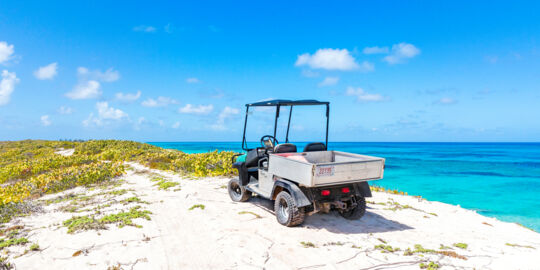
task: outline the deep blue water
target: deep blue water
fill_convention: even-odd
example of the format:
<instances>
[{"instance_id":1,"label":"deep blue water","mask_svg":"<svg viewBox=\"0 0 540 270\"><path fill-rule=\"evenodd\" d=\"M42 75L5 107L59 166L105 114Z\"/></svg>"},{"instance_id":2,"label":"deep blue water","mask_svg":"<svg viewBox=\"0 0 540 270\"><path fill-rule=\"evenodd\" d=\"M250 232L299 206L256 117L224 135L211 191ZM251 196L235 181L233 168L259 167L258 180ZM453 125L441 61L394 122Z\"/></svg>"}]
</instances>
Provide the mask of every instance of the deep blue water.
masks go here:
<instances>
[{"instance_id":1,"label":"deep blue water","mask_svg":"<svg viewBox=\"0 0 540 270\"><path fill-rule=\"evenodd\" d=\"M540 232L540 143L372 143L336 142L329 144L329 149L371 155L386 158L385 178L372 184L407 192L412 195L420 195L426 199L448 203L475 210L484 215L498 218L504 221L517 222ZM154 142L150 144L165 148L176 149L190 153L197 153L218 150L241 151L239 142ZM302 147L306 143L297 143Z\"/></svg>"}]
</instances>

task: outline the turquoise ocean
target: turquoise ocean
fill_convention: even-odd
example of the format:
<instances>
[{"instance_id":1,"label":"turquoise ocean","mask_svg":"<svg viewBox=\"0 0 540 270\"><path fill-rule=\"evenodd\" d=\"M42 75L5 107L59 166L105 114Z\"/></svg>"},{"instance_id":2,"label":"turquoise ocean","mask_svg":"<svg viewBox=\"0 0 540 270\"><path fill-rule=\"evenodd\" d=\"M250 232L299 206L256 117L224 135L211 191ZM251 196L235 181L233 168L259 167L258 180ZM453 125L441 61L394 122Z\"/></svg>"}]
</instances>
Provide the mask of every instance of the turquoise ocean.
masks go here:
<instances>
[{"instance_id":1,"label":"turquoise ocean","mask_svg":"<svg viewBox=\"0 0 540 270\"><path fill-rule=\"evenodd\" d=\"M474 210L483 215L497 218L504 221L519 223L540 232L540 143L380 143L330 142L329 149L382 157L386 159L384 179L370 182L376 185L406 192L410 195L419 195L429 200L447 203ZM169 149L175 149L190 153L199 153L217 150L241 152L241 143L237 142L150 142L150 144ZM301 150L305 143L296 143ZM256 146L252 142L249 147Z\"/></svg>"}]
</instances>

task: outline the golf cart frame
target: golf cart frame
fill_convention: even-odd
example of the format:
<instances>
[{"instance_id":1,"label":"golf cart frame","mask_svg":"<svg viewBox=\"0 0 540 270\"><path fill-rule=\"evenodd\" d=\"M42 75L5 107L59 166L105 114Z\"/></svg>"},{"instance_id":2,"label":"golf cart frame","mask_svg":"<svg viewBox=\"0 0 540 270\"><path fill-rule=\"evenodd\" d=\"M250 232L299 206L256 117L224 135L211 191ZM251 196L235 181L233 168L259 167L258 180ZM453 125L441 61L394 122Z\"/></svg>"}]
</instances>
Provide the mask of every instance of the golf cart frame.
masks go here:
<instances>
[{"instance_id":1,"label":"golf cart frame","mask_svg":"<svg viewBox=\"0 0 540 270\"><path fill-rule=\"evenodd\" d=\"M324 105L326 108L326 128L325 145L328 145L329 116L330 111L329 102L323 102L315 100L300 100L296 101L288 100L271 100L269 101L265 101L247 104L246 105L246 111L243 134L242 145L242 149L248 151L253 150L248 148L246 138L246 133L249 110L250 107L276 107L273 136L275 140L276 137L278 120L280 116L280 111L281 107L290 107L289 112L286 135L285 143L289 143L289 135L291 119L294 106L301 106Z\"/></svg>"},{"instance_id":2,"label":"golf cart frame","mask_svg":"<svg viewBox=\"0 0 540 270\"><path fill-rule=\"evenodd\" d=\"M248 153L233 157L232 166L238 170L239 178L229 180L228 191L232 201L241 202L249 200L253 193L261 197L274 201L274 210L278 223L287 226L295 226L303 223L306 214L336 210L346 219L359 219L364 215L366 206L365 197L371 197L371 192L367 181L382 179L385 159L336 151L327 151L330 107L328 102L313 100L272 100L246 104L246 114L241 148ZM293 106L326 106L326 132L325 143L319 142L308 143L301 152L297 151L296 145L288 142ZM249 148L246 139L246 134L249 111L250 107L276 107L273 135L264 135L261 139L261 147ZM278 121L281 107L290 107L289 112L285 142L280 144L276 138Z\"/></svg>"}]
</instances>

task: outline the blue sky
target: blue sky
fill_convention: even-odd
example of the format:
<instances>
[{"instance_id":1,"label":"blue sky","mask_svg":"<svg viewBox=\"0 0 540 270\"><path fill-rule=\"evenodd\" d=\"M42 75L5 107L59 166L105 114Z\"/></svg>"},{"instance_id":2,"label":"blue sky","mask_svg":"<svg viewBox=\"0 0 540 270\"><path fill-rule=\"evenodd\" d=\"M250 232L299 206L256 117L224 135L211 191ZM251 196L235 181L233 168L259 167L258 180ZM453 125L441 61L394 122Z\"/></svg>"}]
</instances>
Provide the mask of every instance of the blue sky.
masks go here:
<instances>
[{"instance_id":1,"label":"blue sky","mask_svg":"<svg viewBox=\"0 0 540 270\"><path fill-rule=\"evenodd\" d=\"M113 138L146 141L240 141L246 103L273 98L288 99L318 99L332 102L330 141L540 141L540 22L538 2L458 1L425 1L255 2L251 1L231 3L204 1L175 2L65 1L6 1L0 0L0 140L37 139ZM323 133L323 110L306 109L294 114L291 138L295 140L318 140ZM271 111L255 111L248 139L254 140L271 130Z\"/></svg>"}]
</instances>

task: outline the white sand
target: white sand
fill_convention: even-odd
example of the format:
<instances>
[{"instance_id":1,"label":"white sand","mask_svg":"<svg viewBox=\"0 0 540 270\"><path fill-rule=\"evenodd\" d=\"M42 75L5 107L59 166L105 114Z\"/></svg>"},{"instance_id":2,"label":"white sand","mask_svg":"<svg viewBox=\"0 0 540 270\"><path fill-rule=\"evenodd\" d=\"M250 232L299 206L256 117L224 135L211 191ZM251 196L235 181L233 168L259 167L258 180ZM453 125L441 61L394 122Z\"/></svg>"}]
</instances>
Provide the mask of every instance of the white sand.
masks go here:
<instances>
[{"instance_id":1,"label":"white sand","mask_svg":"<svg viewBox=\"0 0 540 270\"><path fill-rule=\"evenodd\" d=\"M72 149L69 149L60 148L54 153L57 154L64 156L70 156L74 154L75 149L71 148Z\"/></svg>"},{"instance_id":2,"label":"white sand","mask_svg":"<svg viewBox=\"0 0 540 270\"><path fill-rule=\"evenodd\" d=\"M130 171L124 178L127 183L113 189L133 189L127 193L115 199L119 200L136 195L150 204L140 204L152 212L151 220L135 219L143 228L109 226L108 230L90 231L68 234L62 223L73 216L93 213L67 213L56 210L69 202L53 204L45 207L45 212L18 219L12 223L23 224L29 231L29 241L39 243L42 251L33 251L19 257L27 247L16 246L8 247L10 260L20 269L102 269L119 264L124 269L385 269L389 268L419 269L419 262L435 261L445 269L540 269L540 234L514 224L498 221L452 205L422 200L412 197L375 192L368 200L377 203L395 201L402 205L409 205L416 209L384 210L391 206L369 203L367 214L359 221L348 221L333 213L309 216L302 227L288 228L277 223L271 209L271 202L256 197L245 203L236 203L231 201L224 186L228 180L223 178L187 179L168 173L154 171L180 183L181 191L174 191L175 186L166 191L157 189L147 175ZM414 249L415 244L438 251L441 244L452 247L450 251L465 256L466 260L435 254L403 255L406 248ZM383 241L402 250L387 254L373 248ZM109 200L113 205L101 211L112 213L135 205L122 205ZM62 194L77 192L96 194L104 190L87 191L78 188ZM205 204L205 209L187 210L195 204ZM469 244L466 250L451 245L461 242ZM304 247L300 242L311 242L317 247ZM242 211L250 211L262 217L258 218L251 214L238 214ZM50 199L59 195L55 193L42 199ZM524 247L508 247L507 243L520 245ZM145 170L142 166L134 164L137 170ZM80 255L72 256L77 250ZM97 203L86 208L96 207Z\"/></svg>"}]
</instances>

